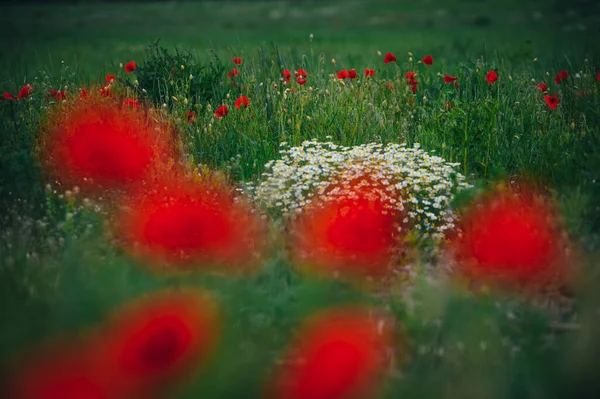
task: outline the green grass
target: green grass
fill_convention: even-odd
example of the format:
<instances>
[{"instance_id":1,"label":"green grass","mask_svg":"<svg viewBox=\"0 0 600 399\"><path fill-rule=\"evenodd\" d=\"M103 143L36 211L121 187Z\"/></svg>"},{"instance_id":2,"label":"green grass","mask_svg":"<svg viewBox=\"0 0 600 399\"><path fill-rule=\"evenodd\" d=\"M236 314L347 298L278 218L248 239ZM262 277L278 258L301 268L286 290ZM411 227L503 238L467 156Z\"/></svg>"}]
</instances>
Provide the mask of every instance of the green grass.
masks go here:
<instances>
[{"instance_id":1,"label":"green grass","mask_svg":"<svg viewBox=\"0 0 600 399\"><path fill-rule=\"evenodd\" d=\"M222 309L225 328L214 359L206 368L200 369L170 397L257 397L276 359L303 318L320 309L339 304L368 303L389 311L397 321L397 338L404 343L383 387L382 397L540 397L593 397L598 355L597 287L600 244L600 95L600 57L595 40L600 12L593 3L574 2L572 12L550 2L476 1L290 3L183 3L4 6L5 21L0 39L0 91L15 93L26 82L35 86L31 100L0 102L0 311L4 317L0 335L0 386L13 357L51 337L70 336L102 324L112 311L128 301L163 287L198 286L211 291ZM248 278L196 273L180 276L166 276L146 270L104 235L105 213L85 204L82 197L64 195L67 189L47 180L35 154L40 132L48 110L58 106L45 99L45 90L64 88L74 98L79 87L99 88L108 73L119 75L112 96L138 98L146 110L166 103L167 119L177 129L189 168L202 164L225 175L234 184L259 180L266 162L277 158L281 141L295 146L311 138L349 146L371 142L420 144L425 150L461 164L459 169L473 184L490 185L498 179L532 179L559 203L568 233L581 255L575 267L583 278L560 297L567 309L557 310L560 300L544 304L499 293L482 294L431 279L431 265L416 263L417 276L412 286L393 280L386 289L366 290L338 281L315 280L298 273L288 262L283 244L277 240L259 272ZM308 70L308 83L287 93L279 78L283 68ZM191 53L187 60L152 57L146 48L158 39L174 55L177 48ZM562 100L557 110L549 110L535 85L544 81ZM328 74L355 67L360 79L343 85ZM235 87L225 74L236 55L244 58ZM413 97L403 77L408 70L418 72L418 93ZM138 74L125 74L118 65L134 59L139 65ZM460 91L444 83L438 73L459 76ZM571 76L561 87L553 83L555 73L566 68ZM248 109L235 110L234 100L243 93L252 103ZM398 63L385 65L376 51L396 53ZM231 113L219 121L213 113L220 104L228 104ZM492 86L483 77L490 68L497 71L500 79ZM210 62L225 69L203 76L202 68ZM436 59L432 68L415 62L428 53ZM188 110L197 111L197 122L191 125L186 118ZM362 77L365 66L377 70L373 79ZM281 233L281 221L272 221L273 237ZM563 328L573 322L580 327L574 331Z\"/></svg>"}]
</instances>

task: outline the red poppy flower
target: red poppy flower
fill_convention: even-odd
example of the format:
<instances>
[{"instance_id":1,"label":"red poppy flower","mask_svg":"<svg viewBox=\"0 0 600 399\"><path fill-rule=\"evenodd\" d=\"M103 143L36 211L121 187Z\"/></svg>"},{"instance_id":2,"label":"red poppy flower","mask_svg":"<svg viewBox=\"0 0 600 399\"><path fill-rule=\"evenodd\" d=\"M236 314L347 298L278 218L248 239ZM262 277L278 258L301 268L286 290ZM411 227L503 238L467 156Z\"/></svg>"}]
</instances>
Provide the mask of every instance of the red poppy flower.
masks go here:
<instances>
[{"instance_id":1,"label":"red poppy flower","mask_svg":"<svg viewBox=\"0 0 600 399\"><path fill-rule=\"evenodd\" d=\"M135 62L133 61L131 61L125 65L125 71L126 73L130 73L136 70L137 67Z\"/></svg>"},{"instance_id":2,"label":"red poppy flower","mask_svg":"<svg viewBox=\"0 0 600 399\"><path fill-rule=\"evenodd\" d=\"M350 79L355 79L357 78L357 74L355 70L353 69L352 69L347 72L349 80Z\"/></svg>"},{"instance_id":3,"label":"red poppy flower","mask_svg":"<svg viewBox=\"0 0 600 399\"><path fill-rule=\"evenodd\" d=\"M239 74L239 71L235 68L234 68L229 72L227 73L227 77L229 78L233 78Z\"/></svg>"},{"instance_id":4,"label":"red poppy flower","mask_svg":"<svg viewBox=\"0 0 600 399\"><path fill-rule=\"evenodd\" d=\"M242 95L237 100L236 99L235 106L237 109L244 108L248 107L250 104L250 102L247 96Z\"/></svg>"},{"instance_id":5,"label":"red poppy flower","mask_svg":"<svg viewBox=\"0 0 600 399\"><path fill-rule=\"evenodd\" d=\"M7 394L9 398L20 399L79 399L83 398L96 399L110 399L119 398L117 392L113 391L108 381L108 373L93 366L88 353L92 348L79 347L74 352L72 342L69 346L63 345L39 351L35 356L31 356L12 372Z\"/></svg>"},{"instance_id":6,"label":"red poppy flower","mask_svg":"<svg viewBox=\"0 0 600 399\"><path fill-rule=\"evenodd\" d=\"M551 96L550 95L546 95L545 94L544 99L549 108L554 109L556 109L559 104L559 101L556 94L555 94Z\"/></svg>"},{"instance_id":7,"label":"red poppy flower","mask_svg":"<svg viewBox=\"0 0 600 399\"><path fill-rule=\"evenodd\" d=\"M405 76L405 79L410 80L411 80L411 81L415 79L416 75L416 73L414 72L407 72Z\"/></svg>"},{"instance_id":8,"label":"red poppy flower","mask_svg":"<svg viewBox=\"0 0 600 399\"><path fill-rule=\"evenodd\" d=\"M416 94L418 82L416 80L412 80L407 83L411 86L411 90L413 94Z\"/></svg>"},{"instance_id":9,"label":"red poppy flower","mask_svg":"<svg viewBox=\"0 0 600 399\"><path fill-rule=\"evenodd\" d=\"M344 79L348 78L348 71L346 70L340 70L337 75L337 78L340 79Z\"/></svg>"},{"instance_id":10,"label":"red poppy flower","mask_svg":"<svg viewBox=\"0 0 600 399\"><path fill-rule=\"evenodd\" d=\"M155 170L160 159L167 159L173 156L159 140L160 136L140 114L98 99L94 101L76 102L68 109L51 115L46 132L44 154L51 173L64 184L97 189L118 187L139 181L147 176L149 172Z\"/></svg>"},{"instance_id":11,"label":"red poppy flower","mask_svg":"<svg viewBox=\"0 0 600 399\"><path fill-rule=\"evenodd\" d=\"M294 250L293 254L299 266L308 271L326 274L333 272L344 272L350 276L369 274L373 275L384 272L391 259L393 247L397 244L399 212L394 211L387 200L382 199L382 189L371 176L363 176L360 182L372 182L371 187L357 188L350 184L343 184L344 189L348 194L338 198L318 200L295 220L290 230Z\"/></svg>"},{"instance_id":12,"label":"red poppy flower","mask_svg":"<svg viewBox=\"0 0 600 399\"><path fill-rule=\"evenodd\" d=\"M390 328L386 327L385 319L370 316L369 308L334 308L315 314L305 321L285 354L286 363L276 370L273 381L268 386L267 397L271 399L334 399L375 397L377 393L377 386L381 379L385 366L385 354L392 342Z\"/></svg>"},{"instance_id":13,"label":"red poppy flower","mask_svg":"<svg viewBox=\"0 0 600 399\"><path fill-rule=\"evenodd\" d=\"M138 107L139 109L139 103L137 99L130 98L128 99L124 99L123 103L127 106L130 106L137 109Z\"/></svg>"},{"instance_id":14,"label":"red poppy flower","mask_svg":"<svg viewBox=\"0 0 600 399\"><path fill-rule=\"evenodd\" d=\"M10 93L6 92L5 91L3 95L4 99L13 99L11 100L17 99L17 96L14 95Z\"/></svg>"},{"instance_id":15,"label":"red poppy flower","mask_svg":"<svg viewBox=\"0 0 600 399\"><path fill-rule=\"evenodd\" d=\"M426 56L422 58L422 62L426 65L427 65L431 66L433 63L433 59L431 55L426 55Z\"/></svg>"},{"instance_id":16,"label":"red poppy flower","mask_svg":"<svg viewBox=\"0 0 600 399\"><path fill-rule=\"evenodd\" d=\"M106 83L109 84L114 81L116 81L116 75L110 74L108 75L106 75L105 78Z\"/></svg>"},{"instance_id":17,"label":"red poppy flower","mask_svg":"<svg viewBox=\"0 0 600 399\"><path fill-rule=\"evenodd\" d=\"M98 354L97 362L99 367L110 371L114 377L111 385L122 393L121 397L134 398L145 398L155 396L156 391L165 391L169 384L182 379L200 363L205 363L213 353L219 337L220 322L216 307L211 298L205 293L189 290L170 290L151 294L126 306L115 314L96 342Z\"/></svg>"},{"instance_id":18,"label":"red poppy flower","mask_svg":"<svg viewBox=\"0 0 600 399\"><path fill-rule=\"evenodd\" d=\"M555 82L558 86L560 84L568 78L568 72L565 70L561 70L563 71L558 72L555 77Z\"/></svg>"},{"instance_id":19,"label":"red poppy flower","mask_svg":"<svg viewBox=\"0 0 600 399\"><path fill-rule=\"evenodd\" d=\"M25 85L19 90L18 97L21 99L28 97L33 91L33 87L30 85Z\"/></svg>"},{"instance_id":20,"label":"red poppy flower","mask_svg":"<svg viewBox=\"0 0 600 399\"><path fill-rule=\"evenodd\" d=\"M454 77L446 74L444 77L444 82L447 84L458 80L458 77Z\"/></svg>"},{"instance_id":21,"label":"red poppy flower","mask_svg":"<svg viewBox=\"0 0 600 399\"><path fill-rule=\"evenodd\" d=\"M544 93L547 92L548 87L545 83L541 83L537 85L536 88L537 89Z\"/></svg>"},{"instance_id":22,"label":"red poppy flower","mask_svg":"<svg viewBox=\"0 0 600 399\"><path fill-rule=\"evenodd\" d=\"M144 258L146 264L163 266L159 262L166 262L176 267L199 267L206 268L214 266L242 267L248 269L255 265L251 263L260 247L260 220L246 205L233 197L229 188L206 183L202 184L180 179L176 182L157 183L151 191L133 193L124 205L124 213L119 219L121 224L117 226L125 243L135 255Z\"/></svg>"},{"instance_id":23,"label":"red poppy flower","mask_svg":"<svg viewBox=\"0 0 600 399\"><path fill-rule=\"evenodd\" d=\"M102 97L110 97L110 89L107 85L106 87L102 87L99 91Z\"/></svg>"},{"instance_id":24,"label":"red poppy flower","mask_svg":"<svg viewBox=\"0 0 600 399\"><path fill-rule=\"evenodd\" d=\"M486 75L485 77L489 84L491 85L495 82L497 81L498 77L497 73L493 70L490 70Z\"/></svg>"},{"instance_id":25,"label":"red poppy flower","mask_svg":"<svg viewBox=\"0 0 600 399\"><path fill-rule=\"evenodd\" d=\"M307 83L307 73L304 69L300 69L298 70L297 70L295 75L298 84L303 85L306 83Z\"/></svg>"},{"instance_id":26,"label":"red poppy flower","mask_svg":"<svg viewBox=\"0 0 600 399\"><path fill-rule=\"evenodd\" d=\"M220 119L222 118L228 114L228 107L225 105L223 105L216 109L215 116Z\"/></svg>"},{"instance_id":27,"label":"red poppy flower","mask_svg":"<svg viewBox=\"0 0 600 399\"><path fill-rule=\"evenodd\" d=\"M597 79L600 83L600 71L597 76Z\"/></svg>"},{"instance_id":28,"label":"red poppy flower","mask_svg":"<svg viewBox=\"0 0 600 399\"><path fill-rule=\"evenodd\" d=\"M240 57L237 57L233 58L233 63L239 66L240 65L242 64L242 58Z\"/></svg>"},{"instance_id":29,"label":"red poppy flower","mask_svg":"<svg viewBox=\"0 0 600 399\"><path fill-rule=\"evenodd\" d=\"M192 110L189 110L187 114L187 119L188 123L196 123L197 117L196 112Z\"/></svg>"},{"instance_id":30,"label":"red poppy flower","mask_svg":"<svg viewBox=\"0 0 600 399\"><path fill-rule=\"evenodd\" d=\"M386 88L391 91L392 90L394 90L394 84L391 82L390 82L386 84Z\"/></svg>"},{"instance_id":31,"label":"red poppy flower","mask_svg":"<svg viewBox=\"0 0 600 399\"><path fill-rule=\"evenodd\" d=\"M365 70L365 77L370 77L375 75L375 70L367 68Z\"/></svg>"},{"instance_id":32,"label":"red poppy flower","mask_svg":"<svg viewBox=\"0 0 600 399\"><path fill-rule=\"evenodd\" d=\"M289 70L288 69L284 69L286 70L282 71L282 74L281 74L284 81L289 83L291 79L291 74Z\"/></svg>"},{"instance_id":33,"label":"red poppy flower","mask_svg":"<svg viewBox=\"0 0 600 399\"><path fill-rule=\"evenodd\" d=\"M502 193L490 196L468 211L460 224L462 233L456 242L457 258L468 276L485 280L515 284L539 282L557 271L554 266L561 257L561 234L555 224L556 216L547 205L542 204L533 193Z\"/></svg>"},{"instance_id":34,"label":"red poppy flower","mask_svg":"<svg viewBox=\"0 0 600 399\"><path fill-rule=\"evenodd\" d=\"M385 64L393 62L396 62L396 56L390 52L389 52L385 54L384 61Z\"/></svg>"}]
</instances>

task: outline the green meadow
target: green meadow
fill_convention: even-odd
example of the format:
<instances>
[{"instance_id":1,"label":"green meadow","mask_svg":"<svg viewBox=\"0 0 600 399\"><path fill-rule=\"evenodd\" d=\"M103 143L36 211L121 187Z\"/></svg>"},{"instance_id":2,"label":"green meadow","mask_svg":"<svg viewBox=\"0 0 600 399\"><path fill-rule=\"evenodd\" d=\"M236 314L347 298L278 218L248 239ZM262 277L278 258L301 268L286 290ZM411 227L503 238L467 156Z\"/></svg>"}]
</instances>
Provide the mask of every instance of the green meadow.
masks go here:
<instances>
[{"instance_id":1,"label":"green meadow","mask_svg":"<svg viewBox=\"0 0 600 399\"><path fill-rule=\"evenodd\" d=\"M387 352L376 394L383 398L517 398L594 397L600 390L597 379L599 353L598 284L600 240L600 5L592 1L558 2L498 0L405 1L377 0L325 2L291 1L264 2L202 1L1 4L0 92L17 96L25 84L34 88L24 99L2 98L0 114L0 386L10 386L24 356L55 340L78 342L97 329L127 303L162 289L200 288L211 294L223 323L211 357L171 381L165 398L260 398L302 320L326 308L366 304L392 317L394 343ZM312 140L352 148L370 143L415 146L450 163L470 188L452 193L451 208L459 214L476 196L494 187L530 185L556 207L562 236L567 242L569 280L550 293L508 292L448 279L445 257L431 248L439 246L419 229L405 242L407 254L384 283L352 283L343 278L321 279L302 272L292 260L286 238L286 204L274 205L264 197L252 204L267 222L268 247L255 274L241 275L197 269L174 273L149 268L129 253L110 233L111 204L52 178L39 154L51 116L79 98L82 89L95 96L113 74L109 99L134 101L146 115L155 115L172 129L180 154L172 163L250 193L265 181L282 152ZM338 71L355 69L356 79L338 79ZM251 103L245 108L234 105L242 95ZM299 84L294 73L306 71L306 83ZM214 113L224 104L229 113L221 118ZM136 70L127 73L124 65L135 60ZM569 76L558 83L555 76L565 69ZM387 52L395 54L395 62L383 63ZM493 70L499 78L491 83L485 75ZM286 68L292 74L288 83L281 76ZM433 65L422 63L425 55L432 55ZM52 90L65 92L64 103ZM365 67L376 72L365 77ZM547 102L556 94L554 108ZM416 72L413 82L405 73Z\"/></svg>"}]
</instances>

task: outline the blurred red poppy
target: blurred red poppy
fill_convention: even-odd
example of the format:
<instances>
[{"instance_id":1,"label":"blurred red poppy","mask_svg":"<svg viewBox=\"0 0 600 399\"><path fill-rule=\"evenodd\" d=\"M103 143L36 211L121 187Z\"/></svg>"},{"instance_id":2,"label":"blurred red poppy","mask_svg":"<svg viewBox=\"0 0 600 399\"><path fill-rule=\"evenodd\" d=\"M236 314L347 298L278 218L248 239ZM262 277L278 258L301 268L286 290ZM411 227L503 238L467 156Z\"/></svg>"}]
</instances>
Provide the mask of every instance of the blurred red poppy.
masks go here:
<instances>
[{"instance_id":1,"label":"blurred red poppy","mask_svg":"<svg viewBox=\"0 0 600 399\"><path fill-rule=\"evenodd\" d=\"M433 63L433 59L431 55L426 55L426 56L422 58L422 62L426 65L427 65L431 66Z\"/></svg>"},{"instance_id":2,"label":"blurred red poppy","mask_svg":"<svg viewBox=\"0 0 600 399\"><path fill-rule=\"evenodd\" d=\"M458 77L451 76L446 74L444 77L444 82L447 84L458 80Z\"/></svg>"},{"instance_id":3,"label":"blurred red poppy","mask_svg":"<svg viewBox=\"0 0 600 399\"><path fill-rule=\"evenodd\" d=\"M239 66L240 65L242 64L242 58L240 57L237 57L233 58L233 63Z\"/></svg>"},{"instance_id":4,"label":"blurred red poppy","mask_svg":"<svg viewBox=\"0 0 600 399\"><path fill-rule=\"evenodd\" d=\"M149 190L132 193L131 197L125 200L123 214L118 218L119 222L118 229L124 243L135 256L142 257L146 264L162 266L163 261L177 268L198 268L207 269L213 266L221 266L251 270L261 247L261 222L246 204L234 197L229 187L208 183L200 183L181 178L176 181L158 182Z\"/></svg>"},{"instance_id":5,"label":"blurred red poppy","mask_svg":"<svg viewBox=\"0 0 600 399\"><path fill-rule=\"evenodd\" d=\"M233 78L239 74L238 70L235 68L234 67L231 71L227 72L227 77L229 78Z\"/></svg>"},{"instance_id":6,"label":"blurred red poppy","mask_svg":"<svg viewBox=\"0 0 600 399\"><path fill-rule=\"evenodd\" d=\"M10 380L7 394L9 399L79 399L83 398L96 399L109 399L122 398L111 387L109 380L110 371L97 368L89 355L92 349L75 345L71 341L70 345L63 344L39 350L32 356L27 356L27 360L21 360L20 364L14 368Z\"/></svg>"},{"instance_id":7,"label":"blurred red poppy","mask_svg":"<svg viewBox=\"0 0 600 399\"><path fill-rule=\"evenodd\" d=\"M537 89L544 93L546 93L548 88L547 84L543 83L541 83L537 85L536 88Z\"/></svg>"},{"instance_id":8,"label":"blurred red poppy","mask_svg":"<svg viewBox=\"0 0 600 399\"><path fill-rule=\"evenodd\" d=\"M289 83L291 79L291 74L289 70L288 69L284 69L286 70L282 71L282 74L281 74L284 81Z\"/></svg>"},{"instance_id":9,"label":"blurred red poppy","mask_svg":"<svg viewBox=\"0 0 600 399\"><path fill-rule=\"evenodd\" d=\"M171 151L160 140L160 136L144 118L143 114L107 102L98 98L91 101L73 102L68 109L50 115L47 127L44 131L45 139L44 155L51 174L67 186L77 185L83 187L98 189L116 188L139 181L157 168L157 162L172 157Z\"/></svg>"},{"instance_id":10,"label":"blurred red poppy","mask_svg":"<svg viewBox=\"0 0 600 399\"><path fill-rule=\"evenodd\" d=\"M347 71L348 77L350 79L355 79L357 78L357 74L355 70L353 69Z\"/></svg>"},{"instance_id":11,"label":"blurred red poppy","mask_svg":"<svg viewBox=\"0 0 600 399\"><path fill-rule=\"evenodd\" d=\"M414 80L416 76L416 73L414 72L410 72L410 71L405 74L405 79L410 80Z\"/></svg>"},{"instance_id":12,"label":"blurred red poppy","mask_svg":"<svg viewBox=\"0 0 600 399\"><path fill-rule=\"evenodd\" d=\"M223 105L216 109L215 116L220 119L222 118L228 114L228 107L225 105Z\"/></svg>"},{"instance_id":13,"label":"blurred red poppy","mask_svg":"<svg viewBox=\"0 0 600 399\"><path fill-rule=\"evenodd\" d=\"M348 78L348 71L346 70L340 70L337 75L337 78L340 79L344 79Z\"/></svg>"},{"instance_id":14,"label":"blurred red poppy","mask_svg":"<svg viewBox=\"0 0 600 399\"><path fill-rule=\"evenodd\" d=\"M266 397L270 399L335 399L375 397L385 369L386 350L393 344L391 330L385 318L371 316L372 309L357 307L350 307L325 310L309 317L303 324L284 355L285 363L276 370L273 381L268 384Z\"/></svg>"},{"instance_id":15,"label":"blurred red poppy","mask_svg":"<svg viewBox=\"0 0 600 399\"><path fill-rule=\"evenodd\" d=\"M79 98L82 99L86 99L88 95L88 94L87 90L83 89L81 89Z\"/></svg>"},{"instance_id":16,"label":"blurred red poppy","mask_svg":"<svg viewBox=\"0 0 600 399\"><path fill-rule=\"evenodd\" d=\"M556 266L560 264L562 245L561 233L556 224L557 216L550 206L541 201L541 198L533 193L521 192L500 192L490 194L479 203L468 210L460 223L461 234L455 242L457 257L464 273L470 277L487 281L511 284L534 284L544 282L548 278L555 277L559 271Z\"/></svg>"},{"instance_id":17,"label":"blurred red poppy","mask_svg":"<svg viewBox=\"0 0 600 399\"><path fill-rule=\"evenodd\" d=\"M137 67L135 62L133 61L131 61L125 65L125 71L126 73L130 73L136 70Z\"/></svg>"},{"instance_id":18,"label":"blurred red poppy","mask_svg":"<svg viewBox=\"0 0 600 399\"><path fill-rule=\"evenodd\" d=\"M30 85L25 85L19 90L18 97L21 99L28 97L33 91L33 87Z\"/></svg>"},{"instance_id":19,"label":"blurred red poppy","mask_svg":"<svg viewBox=\"0 0 600 399\"><path fill-rule=\"evenodd\" d=\"M394 90L394 83L392 82L390 82L386 84L386 88L391 91Z\"/></svg>"},{"instance_id":20,"label":"blurred red poppy","mask_svg":"<svg viewBox=\"0 0 600 399\"><path fill-rule=\"evenodd\" d=\"M389 52L385 54L384 58L384 62L385 64L393 62L396 62L396 56L390 52Z\"/></svg>"},{"instance_id":21,"label":"blurred red poppy","mask_svg":"<svg viewBox=\"0 0 600 399\"><path fill-rule=\"evenodd\" d=\"M486 75L485 77L489 84L491 85L495 83L497 81L498 77L497 73L493 70L490 70Z\"/></svg>"},{"instance_id":22,"label":"blurred red poppy","mask_svg":"<svg viewBox=\"0 0 600 399\"><path fill-rule=\"evenodd\" d=\"M392 257L399 235L398 230L400 214L390 204L388 199L383 197L384 188L371 176L365 175L359 180L363 182L372 182L365 186L357 186L359 181L341 185L345 194L330 198L317 199L314 203L295 219L290 228L293 256L299 266L307 271L325 274L333 272L345 272L350 278L359 275L374 275L384 273Z\"/></svg>"},{"instance_id":23,"label":"blurred red poppy","mask_svg":"<svg viewBox=\"0 0 600 399\"><path fill-rule=\"evenodd\" d=\"M370 77L375 75L375 70L367 68L365 70L365 77Z\"/></svg>"},{"instance_id":24,"label":"blurred red poppy","mask_svg":"<svg viewBox=\"0 0 600 399\"><path fill-rule=\"evenodd\" d=\"M236 99L235 106L237 109L244 108L248 107L250 104L250 102L247 96L242 95L237 100Z\"/></svg>"},{"instance_id":25,"label":"blurred red poppy","mask_svg":"<svg viewBox=\"0 0 600 399\"><path fill-rule=\"evenodd\" d=\"M114 81L116 80L116 75L110 74L108 75L106 75L105 78L106 83L109 84Z\"/></svg>"},{"instance_id":26,"label":"blurred red poppy","mask_svg":"<svg viewBox=\"0 0 600 399\"><path fill-rule=\"evenodd\" d=\"M110 384L125 398L140 398L156 397L158 391L164 393L174 383L183 379L195 368L206 363L214 352L220 334L220 320L215 303L207 293L190 290L171 290L153 293L126 305L115 314L95 343L98 353L96 361L99 367L110 371L114 377Z\"/></svg>"},{"instance_id":27,"label":"blurred red poppy","mask_svg":"<svg viewBox=\"0 0 600 399\"><path fill-rule=\"evenodd\" d=\"M556 109L559 104L559 101L556 94L555 94L551 96L550 95L546 95L545 94L544 99L549 108L554 109Z\"/></svg>"},{"instance_id":28,"label":"blurred red poppy","mask_svg":"<svg viewBox=\"0 0 600 399\"><path fill-rule=\"evenodd\" d=\"M191 110L187 112L187 119L188 123L196 123L197 117L196 112L192 110Z\"/></svg>"},{"instance_id":29,"label":"blurred red poppy","mask_svg":"<svg viewBox=\"0 0 600 399\"><path fill-rule=\"evenodd\" d=\"M14 95L10 93L6 92L4 92L3 97L5 99L13 99L11 100L17 99L17 96Z\"/></svg>"},{"instance_id":30,"label":"blurred red poppy","mask_svg":"<svg viewBox=\"0 0 600 399\"><path fill-rule=\"evenodd\" d=\"M411 86L411 90L413 94L416 94L418 83L416 80L412 80L407 83Z\"/></svg>"},{"instance_id":31,"label":"blurred red poppy","mask_svg":"<svg viewBox=\"0 0 600 399\"><path fill-rule=\"evenodd\" d=\"M560 84L567 79L568 79L569 76L567 71L565 70L561 70L563 71L558 72L555 77L555 82L558 86Z\"/></svg>"},{"instance_id":32,"label":"blurred red poppy","mask_svg":"<svg viewBox=\"0 0 600 399\"><path fill-rule=\"evenodd\" d=\"M126 106L130 106L137 109L139 106L140 105L137 99L130 98L128 99L124 99L123 104Z\"/></svg>"},{"instance_id":33,"label":"blurred red poppy","mask_svg":"<svg viewBox=\"0 0 600 399\"><path fill-rule=\"evenodd\" d=\"M110 89L107 85L106 87L102 87L99 91L102 97L110 97Z\"/></svg>"},{"instance_id":34,"label":"blurred red poppy","mask_svg":"<svg viewBox=\"0 0 600 399\"><path fill-rule=\"evenodd\" d=\"M600 71L597 76L597 79L600 83Z\"/></svg>"},{"instance_id":35,"label":"blurred red poppy","mask_svg":"<svg viewBox=\"0 0 600 399\"><path fill-rule=\"evenodd\" d=\"M305 84L307 81L307 73L304 69L301 69L297 70L295 75L296 77L297 83L301 85Z\"/></svg>"}]
</instances>

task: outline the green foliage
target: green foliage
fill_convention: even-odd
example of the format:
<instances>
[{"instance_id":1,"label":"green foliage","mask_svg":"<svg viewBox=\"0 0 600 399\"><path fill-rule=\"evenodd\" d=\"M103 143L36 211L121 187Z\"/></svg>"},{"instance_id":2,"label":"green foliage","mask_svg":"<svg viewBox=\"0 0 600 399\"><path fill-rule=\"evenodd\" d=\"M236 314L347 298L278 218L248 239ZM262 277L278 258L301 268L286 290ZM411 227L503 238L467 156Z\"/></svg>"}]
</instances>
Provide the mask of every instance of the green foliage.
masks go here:
<instances>
[{"instance_id":1,"label":"green foliage","mask_svg":"<svg viewBox=\"0 0 600 399\"><path fill-rule=\"evenodd\" d=\"M185 50L177 49L171 52L156 41L154 44L150 45L146 51L144 62L137 65L136 74L139 87L144 88L145 92L129 81L125 81L131 89L137 89L138 95L148 99L154 106L159 107L163 104L168 104L170 109L173 105L173 96L182 95L192 103L203 104L220 101L223 96L223 79L225 75L225 67L215 53L213 60L203 63L195 59L191 52Z\"/></svg>"}]
</instances>

